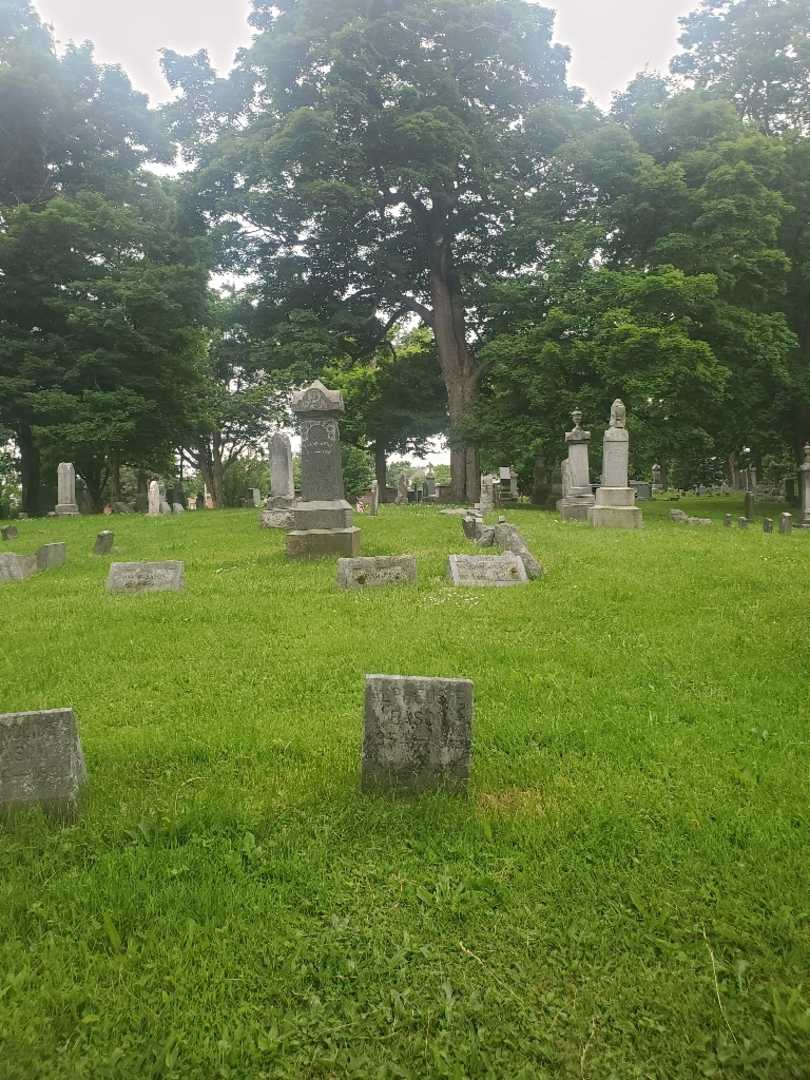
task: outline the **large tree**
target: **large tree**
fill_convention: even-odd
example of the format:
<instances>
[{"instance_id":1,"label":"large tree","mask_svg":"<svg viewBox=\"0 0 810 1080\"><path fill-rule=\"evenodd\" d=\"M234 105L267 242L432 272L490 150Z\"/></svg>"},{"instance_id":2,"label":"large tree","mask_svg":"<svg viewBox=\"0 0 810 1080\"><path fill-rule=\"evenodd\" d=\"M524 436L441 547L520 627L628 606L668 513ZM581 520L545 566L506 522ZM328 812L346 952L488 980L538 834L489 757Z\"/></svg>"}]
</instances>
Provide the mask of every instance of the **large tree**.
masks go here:
<instances>
[{"instance_id":1,"label":"large tree","mask_svg":"<svg viewBox=\"0 0 810 1080\"><path fill-rule=\"evenodd\" d=\"M567 50L552 43L553 13L541 6L515 0L254 0L251 22L258 33L230 82L216 80L203 54L187 59L167 52L164 66L172 85L185 91L169 113L198 165L197 181L202 205L223 228L225 262L257 275L268 335L294 311L306 309L337 328L344 354L369 352L398 319L416 313L433 333L448 397L454 488L458 498L478 493L477 453L458 439L464 419L476 399L481 369L475 342L480 285L539 257L535 236L528 245L518 226L523 210L543 190L548 157L566 136L565 109L579 99L565 84Z\"/></svg>"}]
</instances>

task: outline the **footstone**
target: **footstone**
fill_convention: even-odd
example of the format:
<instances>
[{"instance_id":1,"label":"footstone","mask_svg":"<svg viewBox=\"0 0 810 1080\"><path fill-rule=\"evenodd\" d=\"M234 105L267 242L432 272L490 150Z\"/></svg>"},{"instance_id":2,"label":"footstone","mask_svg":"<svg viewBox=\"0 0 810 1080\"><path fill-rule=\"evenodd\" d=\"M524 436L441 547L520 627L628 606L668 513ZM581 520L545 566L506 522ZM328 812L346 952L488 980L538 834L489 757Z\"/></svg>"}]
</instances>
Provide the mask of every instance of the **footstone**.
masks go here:
<instances>
[{"instance_id":1,"label":"footstone","mask_svg":"<svg viewBox=\"0 0 810 1080\"><path fill-rule=\"evenodd\" d=\"M793 523L791 514L787 512L781 514L779 525L779 530L781 534L790 534L792 531L792 525Z\"/></svg>"},{"instance_id":2,"label":"footstone","mask_svg":"<svg viewBox=\"0 0 810 1080\"><path fill-rule=\"evenodd\" d=\"M42 571L62 566L65 562L66 556L66 547L65 543L53 543L42 546L36 553L37 564L38 570Z\"/></svg>"},{"instance_id":3,"label":"footstone","mask_svg":"<svg viewBox=\"0 0 810 1080\"><path fill-rule=\"evenodd\" d=\"M110 530L104 530L97 535L94 547L94 554L99 555L109 554L112 549L114 541L114 533Z\"/></svg>"},{"instance_id":4,"label":"footstone","mask_svg":"<svg viewBox=\"0 0 810 1080\"><path fill-rule=\"evenodd\" d=\"M449 555L449 571L452 584L459 586L474 586L503 587L528 583L528 576L522 560L511 551L497 556L489 556Z\"/></svg>"},{"instance_id":5,"label":"footstone","mask_svg":"<svg viewBox=\"0 0 810 1080\"><path fill-rule=\"evenodd\" d=\"M73 464L63 462L58 465L58 501L54 512L60 516L74 516L79 514L79 509L76 499L76 476Z\"/></svg>"},{"instance_id":6,"label":"footstone","mask_svg":"<svg viewBox=\"0 0 810 1080\"><path fill-rule=\"evenodd\" d=\"M113 563L110 567L106 585L107 591L134 593L166 591L181 591L184 587L184 563L180 561Z\"/></svg>"},{"instance_id":7,"label":"footstone","mask_svg":"<svg viewBox=\"0 0 810 1080\"><path fill-rule=\"evenodd\" d=\"M417 579L417 563L416 556L390 556L347 558L339 559L337 565L337 583L340 588L351 589L409 583L415 583Z\"/></svg>"},{"instance_id":8,"label":"footstone","mask_svg":"<svg viewBox=\"0 0 810 1080\"><path fill-rule=\"evenodd\" d=\"M4 541L9 541L18 538L18 531L16 527L12 525L1 528L0 531L0 535Z\"/></svg>"},{"instance_id":9,"label":"footstone","mask_svg":"<svg viewBox=\"0 0 810 1080\"><path fill-rule=\"evenodd\" d=\"M532 581L543 576L543 567L531 552L517 529L503 520L495 527L494 540L496 545L516 555L521 559L528 578Z\"/></svg>"},{"instance_id":10,"label":"footstone","mask_svg":"<svg viewBox=\"0 0 810 1080\"><path fill-rule=\"evenodd\" d=\"M365 701L362 761L362 787L364 791L387 791L403 793L419 793L429 791L463 792L466 788L470 771L474 693L472 682L462 679L427 678L404 676L367 675L365 683Z\"/></svg>"},{"instance_id":11,"label":"footstone","mask_svg":"<svg viewBox=\"0 0 810 1080\"><path fill-rule=\"evenodd\" d=\"M724 527L731 527L733 523L733 518L731 514L726 514L724 517Z\"/></svg>"},{"instance_id":12,"label":"footstone","mask_svg":"<svg viewBox=\"0 0 810 1080\"><path fill-rule=\"evenodd\" d=\"M763 533L773 533L773 520L769 518L765 518L763 522Z\"/></svg>"},{"instance_id":13,"label":"footstone","mask_svg":"<svg viewBox=\"0 0 810 1080\"><path fill-rule=\"evenodd\" d=\"M33 712L0 714L0 810L7 812L22 808L40 805L53 815L72 817L76 814L80 790L86 779L86 770L74 714L71 708Z\"/></svg>"},{"instance_id":14,"label":"footstone","mask_svg":"<svg viewBox=\"0 0 810 1080\"><path fill-rule=\"evenodd\" d=\"M25 580L38 572L37 555L21 555L0 553L0 584Z\"/></svg>"}]
</instances>

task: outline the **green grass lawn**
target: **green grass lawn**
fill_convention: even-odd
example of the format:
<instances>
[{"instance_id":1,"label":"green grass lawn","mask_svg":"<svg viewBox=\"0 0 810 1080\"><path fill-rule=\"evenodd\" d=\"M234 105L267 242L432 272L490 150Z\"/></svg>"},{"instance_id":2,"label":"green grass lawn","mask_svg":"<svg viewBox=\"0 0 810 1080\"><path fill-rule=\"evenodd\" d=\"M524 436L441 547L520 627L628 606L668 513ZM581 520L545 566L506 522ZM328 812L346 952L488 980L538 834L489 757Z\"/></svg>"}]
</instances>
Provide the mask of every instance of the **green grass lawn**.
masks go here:
<instances>
[{"instance_id":1,"label":"green grass lawn","mask_svg":"<svg viewBox=\"0 0 810 1080\"><path fill-rule=\"evenodd\" d=\"M0 1079L137 1078L581 1078L810 1077L810 704L809 691L810 532L783 536L721 527L724 512L742 513L741 500L710 498L644 504L643 531L595 530L528 509L509 513L546 569L545 579L517 589L455 590L446 579L447 553L471 551L458 521L427 508L383 508L378 518L360 517L364 554L413 553L419 557L419 586L342 593L334 587L335 563L289 564L280 532L258 530L256 511L21 522L19 539L1 549L27 553L51 539L67 541L68 565L0 589L4 644L0 658L0 710L75 707L91 780L79 823L60 830L31 813L0 832ZM474 762L469 796L396 800L361 796L358 785L364 673L468 677L475 682ZM103 589L109 559L91 555L95 533L115 528L114 560L186 559L186 592L111 598ZM719 519L711 529L673 525L666 515L672 506Z\"/></svg>"}]
</instances>

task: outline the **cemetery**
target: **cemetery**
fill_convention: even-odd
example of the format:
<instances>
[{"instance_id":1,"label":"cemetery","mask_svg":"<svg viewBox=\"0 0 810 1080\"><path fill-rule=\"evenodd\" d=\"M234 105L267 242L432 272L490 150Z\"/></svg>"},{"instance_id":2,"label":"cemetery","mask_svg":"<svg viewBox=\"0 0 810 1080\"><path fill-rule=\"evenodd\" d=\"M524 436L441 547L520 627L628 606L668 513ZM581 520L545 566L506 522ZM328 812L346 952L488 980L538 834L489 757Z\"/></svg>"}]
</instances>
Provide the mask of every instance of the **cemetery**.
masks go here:
<instances>
[{"instance_id":1,"label":"cemetery","mask_svg":"<svg viewBox=\"0 0 810 1080\"><path fill-rule=\"evenodd\" d=\"M810 739L808 735L810 568L810 410L807 324L810 17L798 0L695 0L665 78L646 67L606 104L573 85L549 9L520 0L250 2L250 34L221 78L206 53L160 52L160 73L172 93L156 108L121 69L62 39L30 0L0 1L0 606L7 634L0 655L0 1080L418 1078L807 1080L810 1075ZM769 73L766 98L740 78L759 64Z\"/></svg>"}]
</instances>

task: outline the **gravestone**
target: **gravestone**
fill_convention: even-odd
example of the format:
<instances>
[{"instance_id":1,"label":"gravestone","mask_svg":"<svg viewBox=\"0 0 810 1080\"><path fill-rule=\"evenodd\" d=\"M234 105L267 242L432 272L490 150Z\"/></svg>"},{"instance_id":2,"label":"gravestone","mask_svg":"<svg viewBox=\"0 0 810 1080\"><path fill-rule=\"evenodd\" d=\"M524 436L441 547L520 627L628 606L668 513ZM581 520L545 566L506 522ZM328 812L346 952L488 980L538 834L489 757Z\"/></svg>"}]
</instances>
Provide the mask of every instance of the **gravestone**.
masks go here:
<instances>
[{"instance_id":1,"label":"gravestone","mask_svg":"<svg viewBox=\"0 0 810 1080\"><path fill-rule=\"evenodd\" d=\"M405 474L401 473L397 482L397 492L395 500L395 505L405 505L409 500L408 481Z\"/></svg>"},{"instance_id":2,"label":"gravestone","mask_svg":"<svg viewBox=\"0 0 810 1080\"><path fill-rule=\"evenodd\" d=\"M679 509L671 509L669 512L670 519L675 522L686 522L689 516L683 511Z\"/></svg>"},{"instance_id":3,"label":"gravestone","mask_svg":"<svg viewBox=\"0 0 810 1080\"><path fill-rule=\"evenodd\" d=\"M261 494L260 489L253 487L250 491L253 506L258 509L261 505Z\"/></svg>"},{"instance_id":4,"label":"gravestone","mask_svg":"<svg viewBox=\"0 0 810 1080\"><path fill-rule=\"evenodd\" d=\"M58 501L54 512L60 516L74 516L79 514L79 509L76 498L76 476L73 464L63 462L58 465L58 474L57 478L58 488Z\"/></svg>"},{"instance_id":5,"label":"gravestone","mask_svg":"<svg viewBox=\"0 0 810 1080\"><path fill-rule=\"evenodd\" d=\"M368 511L371 516L377 516L379 509L379 485L377 480L375 479L371 484L369 491L368 507Z\"/></svg>"},{"instance_id":6,"label":"gravestone","mask_svg":"<svg viewBox=\"0 0 810 1080\"><path fill-rule=\"evenodd\" d=\"M563 496L556 505L562 520L588 520L588 511L594 504L594 497L590 481L589 460L589 447L591 439L591 432L581 428L582 412L578 408L572 413L573 429L565 434L565 441L568 447L568 455L561 465Z\"/></svg>"},{"instance_id":7,"label":"gravestone","mask_svg":"<svg viewBox=\"0 0 810 1080\"><path fill-rule=\"evenodd\" d=\"M0 535L4 541L10 541L18 538L18 531L16 527L11 524L0 529Z\"/></svg>"},{"instance_id":8,"label":"gravestone","mask_svg":"<svg viewBox=\"0 0 810 1080\"><path fill-rule=\"evenodd\" d=\"M765 518L763 521L763 532L767 534L773 533L773 519L769 518Z\"/></svg>"},{"instance_id":9,"label":"gravestone","mask_svg":"<svg viewBox=\"0 0 810 1080\"><path fill-rule=\"evenodd\" d=\"M99 555L105 555L110 553L112 549L114 541L114 533L110 530L104 530L97 535L94 547L94 554Z\"/></svg>"},{"instance_id":10,"label":"gravestone","mask_svg":"<svg viewBox=\"0 0 810 1080\"><path fill-rule=\"evenodd\" d=\"M495 502L495 484L494 477L487 475L482 475L480 483L481 488L480 501L480 510L482 515L486 515L494 510Z\"/></svg>"},{"instance_id":11,"label":"gravestone","mask_svg":"<svg viewBox=\"0 0 810 1080\"><path fill-rule=\"evenodd\" d=\"M652 467L652 494L656 494L663 491L662 478L662 468L660 464L654 464Z\"/></svg>"},{"instance_id":12,"label":"gravestone","mask_svg":"<svg viewBox=\"0 0 810 1080\"><path fill-rule=\"evenodd\" d=\"M163 515L169 515L173 512L170 504L165 498L161 497L160 506L160 513Z\"/></svg>"},{"instance_id":13,"label":"gravestone","mask_svg":"<svg viewBox=\"0 0 810 1080\"><path fill-rule=\"evenodd\" d=\"M786 535L791 533L793 521L792 516L788 511L781 514L779 524L779 530L781 534Z\"/></svg>"},{"instance_id":14,"label":"gravestone","mask_svg":"<svg viewBox=\"0 0 810 1080\"><path fill-rule=\"evenodd\" d=\"M158 480L153 480L149 483L148 494L148 516L159 516L161 512L161 498L159 484Z\"/></svg>"},{"instance_id":15,"label":"gravestone","mask_svg":"<svg viewBox=\"0 0 810 1080\"><path fill-rule=\"evenodd\" d=\"M629 451L629 435L626 429L626 410L621 400L616 398L612 407L609 427L604 434L602 484L597 490L595 505L588 510L588 519L593 527L640 528L643 522L641 510L635 506L634 492L628 483Z\"/></svg>"},{"instance_id":16,"label":"gravestone","mask_svg":"<svg viewBox=\"0 0 810 1080\"><path fill-rule=\"evenodd\" d=\"M748 520L752 520L754 515L754 493L750 490L746 490L744 497L744 515Z\"/></svg>"},{"instance_id":17,"label":"gravestone","mask_svg":"<svg viewBox=\"0 0 810 1080\"><path fill-rule=\"evenodd\" d=\"M500 520L494 528L493 540L496 545L514 554L521 559L528 578L532 581L543 576L543 568L531 552L517 529L512 525Z\"/></svg>"},{"instance_id":18,"label":"gravestone","mask_svg":"<svg viewBox=\"0 0 810 1080\"><path fill-rule=\"evenodd\" d=\"M749 523L749 519L744 516L738 518L738 522L739 528L744 529L748 527Z\"/></svg>"},{"instance_id":19,"label":"gravestone","mask_svg":"<svg viewBox=\"0 0 810 1080\"><path fill-rule=\"evenodd\" d=\"M801 528L810 528L810 444L806 444L803 449L804 457L804 461L800 467L801 489L801 499L802 517L800 525Z\"/></svg>"},{"instance_id":20,"label":"gravestone","mask_svg":"<svg viewBox=\"0 0 810 1080\"><path fill-rule=\"evenodd\" d=\"M731 527L733 523L732 515L727 513L724 517L724 526Z\"/></svg>"},{"instance_id":21,"label":"gravestone","mask_svg":"<svg viewBox=\"0 0 810 1080\"><path fill-rule=\"evenodd\" d=\"M630 486L635 492L636 501L649 501L652 496L652 488L650 484L645 481L629 481Z\"/></svg>"},{"instance_id":22,"label":"gravestone","mask_svg":"<svg viewBox=\"0 0 810 1080\"><path fill-rule=\"evenodd\" d=\"M42 571L62 566L65 562L66 556L66 544L61 542L44 545L38 549L36 554L37 566L38 571Z\"/></svg>"},{"instance_id":23,"label":"gravestone","mask_svg":"<svg viewBox=\"0 0 810 1080\"><path fill-rule=\"evenodd\" d=\"M471 541L475 541L479 538L483 526L480 517L474 514L468 513L462 519L462 527L465 538Z\"/></svg>"},{"instance_id":24,"label":"gravestone","mask_svg":"<svg viewBox=\"0 0 810 1080\"><path fill-rule=\"evenodd\" d=\"M392 584L415 583L417 579L417 563L416 556L387 556L348 558L339 559L337 565L337 584L340 588L349 589L383 586Z\"/></svg>"},{"instance_id":25,"label":"gravestone","mask_svg":"<svg viewBox=\"0 0 810 1080\"><path fill-rule=\"evenodd\" d=\"M20 555L8 553L0 553L0 584L25 580L38 572L37 555Z\"/></svg>"},{"instance_id":26,"label":"gravestone","mask_svg":"<svg viewBox=\"0 0 810 1080\"><path fill-rule=\"evenodd\" d=\"M501 587L518 585L528 583L528 576L522 560L519 556L510 551L498 556L486 555L481 556L459 555L450 555L448 560L450 577L453 584L457 586L472 586Z\"/></svg>"},{"instance_id":27,"label":"gravestone","mask_svg":"<svg viewBox=\"0 0 810 1080\"><path fill-rule=\"evenodd\" d=\"M155 561L145 562L113 563L110 567L106 585L107 591L112 592L138 593L164 591L181 591L184 587L184 563L180 561Z\"/></svg>"},{"instance_id":28,"label":"gravestone","mask_svg":"<svg viewBox=\"0 0 810 1080\"><path fill-rule=\"evenodd\" d=\"M474 694L472 682L462 679L425 678L409 676L367 675L365 681L365 701L361 783L364 791L388 791L406 793L441 791L463 792L466 788L470 771Z\"/></svg>"},{"instance_id":29,"label":"gravestone","mask_svg":"<svg viewBox=\"0 0 810 1080\"><path fill-rule=\"evenodd\" d=\"M352 525L352 510L345 498L339 430L339 420L345 412L341 391L327 389L319 380L310 386L293 397L293 411L299 418L301 438L302 496L295 501L293 511L293 528L287 535L287 555L291 558L310 558L324 555L357 556L360 545L360 530Z\"/></svg>"},{"instance_id":30,"label":"gravestone","mask_svg":"<svg viewBox=\"0 0 810 1080\"><path fill-rule=\"evenodd\" d=\"M710 526L714 523L711 518L692 516L686 518L686 523L693 526Z\"/></svg>"},{"instance_id":31,"label":"gravestone","mask_svg":"<svg viewBox=\"0 0 810 1080\"><path fill-rule=\"evenodd\" d=\"M435 497L436 493L436 484L435 475L432 466L428 466L425 477L425 494L426 498L431 499Z\"/></svg>"},{"instance_id":32,"label":"gravestone","mask_svg":"<svg viewBox=\"0 0 810 1080\"><path fill-rule=\"evenodd\" d=\"M543 506L547 504L551 491L551 487L548 476L545 457L544 453L538 453L535 458L532 486L531 500L534 505Z\"/></svg>"},{"instance_id":33,"label":"gravestone","mask_svg":"<svg viewBox=\"0 0 810 1080\"><path fill-rule=\"evenodd\" d=\"M185 512L185 507L181 504L183 503L175 502L172 505L172 513L177 514L181 514Z\"/></svg>"},{"instance_id":34,"label":"gravestone","mask_svg":"<svg viewBox=\"0 0 810 1080\"><path fill-rule=\"evenodd\" d=\"M0 714L0 811L9 812L26 807L41 806L50 814L72 818L77 813L80 790L86 779L86 770L73 709L55 709L32 712Z\"/></svg>"}]
</instances>

